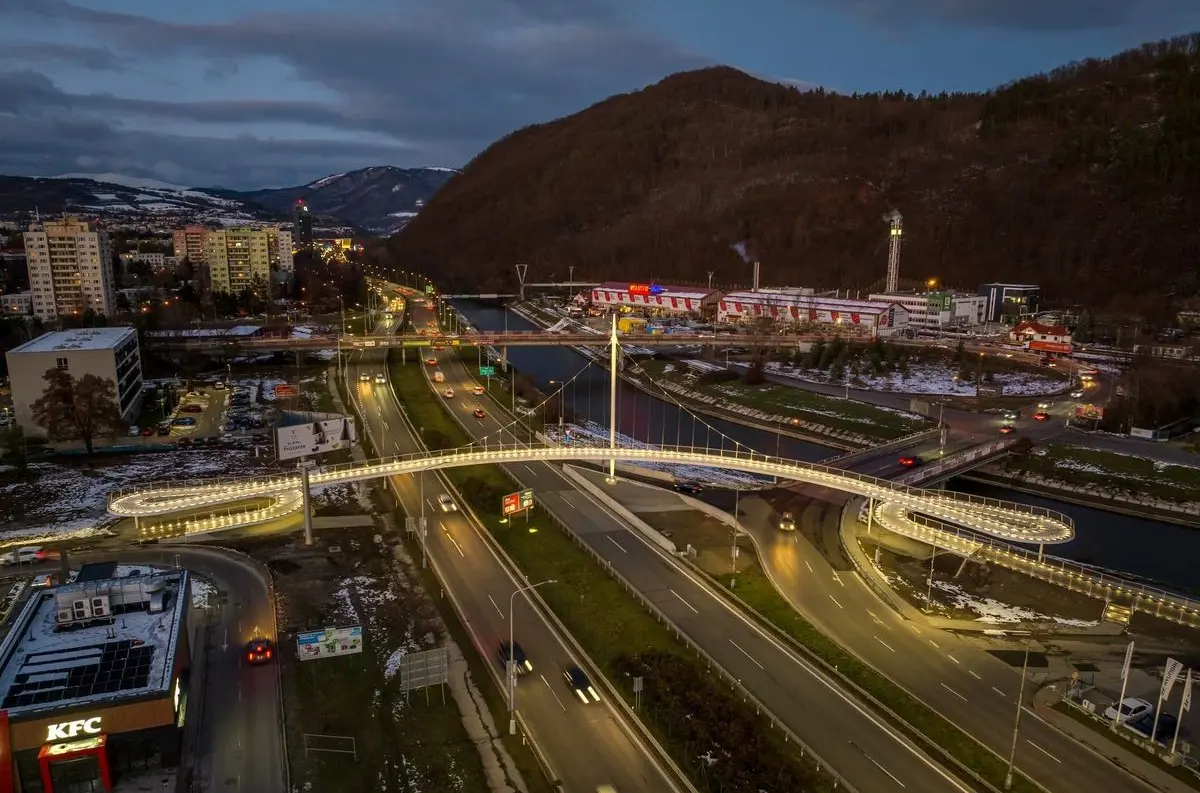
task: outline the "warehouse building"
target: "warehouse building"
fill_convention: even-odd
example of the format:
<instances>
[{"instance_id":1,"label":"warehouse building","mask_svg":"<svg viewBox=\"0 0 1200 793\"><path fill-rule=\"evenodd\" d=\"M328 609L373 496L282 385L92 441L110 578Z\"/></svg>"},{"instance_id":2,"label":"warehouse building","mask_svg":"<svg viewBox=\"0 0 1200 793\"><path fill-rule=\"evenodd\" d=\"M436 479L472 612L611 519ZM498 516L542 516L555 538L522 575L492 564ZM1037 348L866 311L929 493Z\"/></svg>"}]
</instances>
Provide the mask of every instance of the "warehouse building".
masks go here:
<instances>
[{"instance_id":1,"label":"warehouse building","mask_svg":"<svg viewBox=\"0 0 1200 793\"><path fill-rule=\"evenodd\" d=\"M894 303L903 307L907 312L909 326L915 330L938 331L982 326L985 322L988 300L986 296L954 292L902 292L870 294L867 300Z\"/></svg>"},{"instance_id":2,"label":"warehouse building","mask_svg":"<svg viewBox=\"0 0 1200 793\"><path fill-rule=\"evenodd\" d=\"M607 282L592 288L591 299L593 305L603 309L630 312L637 311L652 316L709 317L715 314L720 293L710 288L623 282Z\"/></svg>"},{"instance_id":3,"label":"warehouse building","mask_svg":"<svg viewBox=\"0 0 1200 793\"><path fill-rule=\"evenodd\" d=\"M85 565L75 583L35 591L20 610L0 649L0 793L46 793L109 790L125 773L178 764L187 701L189 574L183 569L116 579L116 565Z\"/></svg>"},{"instance_id":4,"label":"warehouse building","mask_svg":"<svg viewBox=\"0 0 1200 793\"><path fill-rule=\"evenodd\" d=\"M812 295L811 290L789 289L764 289L756 291L732 292L721 297L718 304L718 321L725 323L751 323L766 318L783 325L818 326L822 329L872 337L893 335L908 329L908 312L896 302L831 298Z\"/></svg>"}]
</instances>

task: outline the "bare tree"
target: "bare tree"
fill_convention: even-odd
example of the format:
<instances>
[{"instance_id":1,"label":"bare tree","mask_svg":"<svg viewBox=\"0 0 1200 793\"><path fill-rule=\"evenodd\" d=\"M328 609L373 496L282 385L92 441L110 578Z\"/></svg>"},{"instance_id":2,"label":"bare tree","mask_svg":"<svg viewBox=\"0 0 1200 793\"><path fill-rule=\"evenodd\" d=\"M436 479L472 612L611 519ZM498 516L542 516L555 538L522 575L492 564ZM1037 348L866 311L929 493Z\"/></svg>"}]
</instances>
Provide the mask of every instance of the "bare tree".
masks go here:
<instances>
[{"instance_id":1,"label":"bare tree","mask_svg":"<svg viewBox=\"0 0 1200 793\"><path fill-rule=\"evenodd\" d=\"M46 371L43 377L48 384L42 396L31 405L34 421L46 429L51 440L83 440L89 455L94 451L93 440L99 436L115 434L124 424L116 400L115 382L87 373L77 380L69 372L54 368Z\"/></svg>"}]
</instances>

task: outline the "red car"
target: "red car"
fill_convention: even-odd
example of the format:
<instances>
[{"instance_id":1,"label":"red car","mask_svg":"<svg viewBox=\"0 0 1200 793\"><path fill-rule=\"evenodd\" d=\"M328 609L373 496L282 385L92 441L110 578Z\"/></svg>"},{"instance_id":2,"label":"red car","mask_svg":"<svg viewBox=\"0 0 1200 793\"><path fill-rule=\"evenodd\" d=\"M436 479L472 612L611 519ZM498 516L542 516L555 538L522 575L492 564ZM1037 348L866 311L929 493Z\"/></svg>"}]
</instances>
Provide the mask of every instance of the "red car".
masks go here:
<instances>
[{"instance_id":1,"label":"red car","mask_svg":"<svg viewBox=\"0 0 1200 793\"><path fill-rule=\"evenodd\" d=\"M1015 432L1015 427L1010 424L1005 424L998 429L1001 434L1011 434Z\"/></svg>"},{"instance_id":2,"label":"red car","mask_svg":"<svg viewBox=\"0 0 1200 793\"><path fill-rule=\"evenodd\" d=\"M204 410L203 406L196 404L188 404L180 407L180 412L187 413L202 413Z\"/></svg>"},{"instance_id":3,"label":"red car","mask_svg":"<svg viewBox=\"0 0 1200 793\"><path fill-rule=\"evenodd\" d=\"M1037 421L1046 421L1050 418L1049 414L1043 411L1040 411L1033 414L1032 418Z\"/></svg>"},{"instance_id":4,"label":"red car","mask_svg":"<svg viewBox=\"0 0 1200 793\"><path fill-rule=\"evenodd\" d=\"M474 417L478 419L482 419L486 418L486 414L484 410L480 408L476 408L473 412Z\"/></svg>"},{"instance_id":5,"label":"red car","mask_svg":"<svg viewBox=\"0 0 1200 793\"><path fill-rule=\"evenodd\" d=\"M268 639L261 638L257 638L252 640L247 644L246 651L247 662L255 665L269 663L272 659L274 654L272 644Z\"/></svg>"},{"instance_id":6,"label":"red car","mask_svg":"<svg viewBox=\"0 0 1200 793\"><path fill-rule=\"evenodd\" d=\"M901 466L908 468L916 467L920 462L919 458L912 456L901 456L898 461Z\"/></svg>"},{"instance_id":7,"label":"red car","mask_svg":"<svg viewBox=\"0 0 1200 793\"><path fill-rule=\"evenodd\" d=\"M425 360L426 366L437 366L438 363L436 358L431 357Z\"/></svg>"}]
</instances>

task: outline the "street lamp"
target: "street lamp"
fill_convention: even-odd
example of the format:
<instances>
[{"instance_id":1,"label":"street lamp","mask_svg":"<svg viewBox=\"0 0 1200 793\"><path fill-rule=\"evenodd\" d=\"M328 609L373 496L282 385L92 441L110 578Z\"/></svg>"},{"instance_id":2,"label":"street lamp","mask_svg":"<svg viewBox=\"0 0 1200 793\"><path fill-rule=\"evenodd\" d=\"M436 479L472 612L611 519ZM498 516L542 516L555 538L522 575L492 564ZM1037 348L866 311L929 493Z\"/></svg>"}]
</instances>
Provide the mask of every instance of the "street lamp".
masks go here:
<instances>
[{"instance_id":1,"label":"street lamp","mask_svg":"<svg viewBox=\"0 0 1200 793\"><path fill-rule=\"evenodd\" d=\"M1032 637L1026 637L1025 650L1019 692L1017 700L1016 713L1009 760L1004 785L1004 790L1010 790L1012 785L1015 760L1023 700L1028 667L1030 648Z\"/></svg>"},{"instance_id":2,"label":"street lamp","mask_svg":"<svg viewBox=\"0 0 1200 793\"><path fill-rule=\"evenodd\" d=\"M516 734L516 720L515 691L516 668L514 656L514 626L515 614L514 610L515 598L518 594L549 584L558 583L554 578L514 590L510 596L510 606L509 613L510 633L508 649L508 660L506 665L508 677L509 731L511 736Z\"/></svg>"}]
</instances>

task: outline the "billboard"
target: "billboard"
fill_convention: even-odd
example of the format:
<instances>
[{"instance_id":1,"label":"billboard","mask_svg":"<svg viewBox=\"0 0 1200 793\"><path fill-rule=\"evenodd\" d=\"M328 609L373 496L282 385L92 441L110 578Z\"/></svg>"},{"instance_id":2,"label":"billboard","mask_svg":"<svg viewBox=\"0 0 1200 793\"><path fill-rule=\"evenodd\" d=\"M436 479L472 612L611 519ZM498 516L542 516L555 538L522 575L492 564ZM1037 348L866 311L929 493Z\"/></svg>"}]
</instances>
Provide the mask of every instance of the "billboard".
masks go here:
<instances>
[{"instance_id":1,"label":"billboard","mask_svg":"<svg viewBox=\"0 0 1200 793\"><path fill-rule=\"evenodd\" d=\"M1098 421L1103 420L1104 410L1103 406L1089 405L1080 405L1075 408L1075 418L1078 419L1092 421Z\"/></svg>"},{"instance_id":2,"label":"billboard","mask_svg":"<svg viewBox=\"0 0 1200 793\"><path fill-rule=\"evenodd\" d=\"M278 400L290 398L295 398L298 394L298 386L291 384L279 383L274 385L273 390L274 397Z\"/></svg>"},{"instance_id":3,"label":"billboard","mask_svg":"<svg viewBox=\"0 0 1200 793\"><path fill-rule=\"evenodd\" d=\"M521 491L505 495L502 500L502 515L507 516L525 510L532 508L534 502L533 489L527 489Z\"/></svg>"},{"instance_id":4,"label":"billboard","mask_svg":"<svg viewBox=\"0 0 1200 793\"><path fill-rule=\"evenodd\" d=\"M982 397L998 397L1003 396L1003 385L983 385L981 384L976 386L977 396Z\"/></svg>"},{"instance_id":5,"label":"billboard","mask_svg":"<svg viewBox=\"0 0 1200 793\"><path fill-rule=\"evenodd\" d=\"M335 414L299 413L285 413L283 423L275 429L276 455L278 460L288 460L350 448L357 443L356 425L353 417Z\"/></svg>"},{"instance_id":6,"label":"billboard","mask_svg":"<svg viewBox=\"0 0 1200 793\"><path fill-rule=\"evenodd\" d=\"M926 300L928 313L937 313L951 311L953 304L953 297L951 293L938 292L928 294Z\"/></svg>"},{"instance_id":7,"label":"billboard","mask_svg":"<svg viewBox=\"0 0 1200 793\"><path fill-rule=\"evenodd\" d=\"M1034 340L1029 342L1028 347L1031 351L1046 352L1066 354L1070 354L1073 349L1071 343L1043 341L1038 341Z\"/></svg>"},{"instance_id":8,"label":"billboard","mask_svg":"<svg viewBox=\"0 0 1200 793\"><path fill-rule=\"evenodd\" d=\"M361 653L363 639L361 626L349 626L347 627L330 627L315 631L304 632L297 634L297 655L300 660L312 660Z\"/></svg>"}]
</instances>

